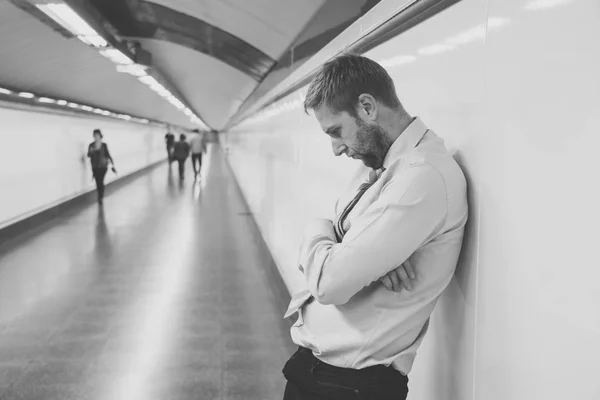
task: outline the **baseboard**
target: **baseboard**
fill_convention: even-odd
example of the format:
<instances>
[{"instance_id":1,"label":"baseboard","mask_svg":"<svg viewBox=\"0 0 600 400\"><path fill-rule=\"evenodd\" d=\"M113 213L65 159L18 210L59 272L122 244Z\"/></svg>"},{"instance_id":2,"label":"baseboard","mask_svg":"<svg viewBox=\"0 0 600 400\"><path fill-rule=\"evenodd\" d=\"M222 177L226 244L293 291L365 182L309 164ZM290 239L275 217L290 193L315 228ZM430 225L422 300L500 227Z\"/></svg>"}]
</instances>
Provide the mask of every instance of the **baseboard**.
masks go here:
<instances>
[{"instance_id":1,"label":"baseboard","mask_svg":"<svg viewBox=\"0 0 600 400\"><path fill-rule=\"evenodd\" d=\"M68 210L88 205L97 201L97 196L96 189L88 192L78 195L68 200L34 214L10 225L4 227L0 229L0 247L7 242L16 240L20 238L26 233L32 234L37 233L44 229L48 223L64 213ZM106 184L105 194L108 194L127 184L141 175L166 162L166 160L161 160L132 173L110 182Z\"/></svg>"}]
</instances>

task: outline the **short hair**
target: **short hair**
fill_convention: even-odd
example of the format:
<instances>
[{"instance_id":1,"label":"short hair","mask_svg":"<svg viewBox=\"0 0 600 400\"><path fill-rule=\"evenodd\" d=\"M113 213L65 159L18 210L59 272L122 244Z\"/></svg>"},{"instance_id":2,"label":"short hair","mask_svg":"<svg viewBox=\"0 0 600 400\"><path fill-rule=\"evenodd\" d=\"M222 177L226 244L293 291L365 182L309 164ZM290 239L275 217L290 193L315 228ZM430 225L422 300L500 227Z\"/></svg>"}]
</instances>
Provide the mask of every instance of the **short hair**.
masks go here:
<instances>
[{"instance_id":1,"label":"short hair","mask_svg":"<svg viewBox=\"0 0 600 400\"><path fill-rule=\"evenodd\" d=\"M103 138L103 134L101 133L100 129L94 129L93 131L93 135L94 137L97 133L101 138Z\"/></svg>"},{"instance_id":2,"label":"short hair","mask_svg":"<svg viewBox=\"0 0 600 400\"><path fill-rule=\"evenodd\" d=\"M387 72L380 64L366 57L354 54L343 54L329 61L323 65L309 86L304 103L304 108L307 113L309 109L315 109L325 104L336 113L345 111L357 118L358 97L364 93L370 94L377 100L391 108L399 108L401 104L396 94L394 82Z\"/></svg>"},{"instance_id":3,"label":"short hair","mask_svg":"<svg viewBox=\"0 0 600 400\"><path fill-rule=\"evenodd\" d=\"M180 134L180 140L185 140L186 139L186 135L184 134Z\"/></svg>"}]
</instances>

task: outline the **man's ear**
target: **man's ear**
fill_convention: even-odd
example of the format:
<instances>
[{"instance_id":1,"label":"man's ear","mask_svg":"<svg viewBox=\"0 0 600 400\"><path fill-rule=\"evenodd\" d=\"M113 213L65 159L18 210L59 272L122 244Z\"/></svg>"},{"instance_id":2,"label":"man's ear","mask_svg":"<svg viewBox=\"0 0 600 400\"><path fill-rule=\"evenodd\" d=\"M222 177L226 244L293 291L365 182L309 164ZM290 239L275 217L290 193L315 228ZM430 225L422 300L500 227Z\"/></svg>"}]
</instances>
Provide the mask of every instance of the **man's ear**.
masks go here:
<instances>
[{"instance_id":1,"label":"man's ear","mask_svg":"<svg viewBox=\"0 0 600 400\"><path fill-rule=\"evenodd\" d=\"M358 112L364 119L374 121L377 117L378 110L377 103L371 94L364 93L359 96L358 101Z\"/></svg>"}]
</instances>

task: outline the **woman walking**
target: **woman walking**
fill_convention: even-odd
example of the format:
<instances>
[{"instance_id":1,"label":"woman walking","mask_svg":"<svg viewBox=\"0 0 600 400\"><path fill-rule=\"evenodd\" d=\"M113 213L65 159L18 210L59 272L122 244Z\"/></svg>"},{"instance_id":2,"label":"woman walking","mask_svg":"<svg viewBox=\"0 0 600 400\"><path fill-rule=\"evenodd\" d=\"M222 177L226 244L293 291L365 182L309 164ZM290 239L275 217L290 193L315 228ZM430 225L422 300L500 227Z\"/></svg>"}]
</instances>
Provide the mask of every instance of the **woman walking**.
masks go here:
<instances>
[{"instance_id":1,"label":"woman walking","mask_svg":"<svg viewBox=\"0 0 600 400\"><path fill-rule=\"evenodd\" d=\"M96 182L98 197L98 202L102 205L104 194L104 179L107 172L109 161L112 166L112 170L116 173L114 162L110 154L107 144L102 141L103 135L99 129L95 129L93 132L94 140L89 146L88 151L88 156L90 159L94 178Z\"/></svg>"}]
</instances>

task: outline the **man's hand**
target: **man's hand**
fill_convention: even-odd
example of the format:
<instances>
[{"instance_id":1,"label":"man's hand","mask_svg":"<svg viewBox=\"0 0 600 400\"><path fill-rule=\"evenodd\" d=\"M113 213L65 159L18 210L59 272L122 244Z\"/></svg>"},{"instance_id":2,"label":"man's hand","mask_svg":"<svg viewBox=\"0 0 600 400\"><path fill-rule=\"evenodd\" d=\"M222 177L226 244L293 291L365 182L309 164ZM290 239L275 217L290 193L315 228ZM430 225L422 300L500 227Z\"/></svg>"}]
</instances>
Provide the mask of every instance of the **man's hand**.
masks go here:
<instances>
[{"instance_id":1,"label":"man's hand","mask_svg":"<svg viewBox=\"0 0 600 400\"><path fill-rule=\"evenodd\" d=\"M416 280L416 275L414 269L408 259L404 264L391 271L379 279L384 285L388 289L396 292L400 292L404 289L411 291L412 287L412 281Z\"/></svg>"}]
</instances>

